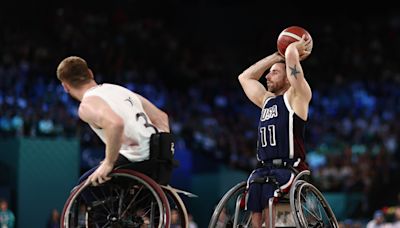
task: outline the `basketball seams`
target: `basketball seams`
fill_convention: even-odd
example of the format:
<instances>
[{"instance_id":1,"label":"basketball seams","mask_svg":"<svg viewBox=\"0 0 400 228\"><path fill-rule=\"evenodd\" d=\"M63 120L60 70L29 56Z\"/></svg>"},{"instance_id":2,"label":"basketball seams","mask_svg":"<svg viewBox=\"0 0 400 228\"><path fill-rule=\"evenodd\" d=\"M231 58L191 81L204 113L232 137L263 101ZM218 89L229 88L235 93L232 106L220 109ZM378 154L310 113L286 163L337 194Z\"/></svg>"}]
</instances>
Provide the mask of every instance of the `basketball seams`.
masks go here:
<instances>
[{"instance_id":1,"label":"basketball seams","mask_svg":"<svg viewBox=\"0 0 400 228\"><path fill-rule=\"evenodd\" d=\"M301 37L296 34L289 32L283 31L281 34L281 36L288 36L297 40L297 41L301 40Z\"/></svg>"}]
</instances>

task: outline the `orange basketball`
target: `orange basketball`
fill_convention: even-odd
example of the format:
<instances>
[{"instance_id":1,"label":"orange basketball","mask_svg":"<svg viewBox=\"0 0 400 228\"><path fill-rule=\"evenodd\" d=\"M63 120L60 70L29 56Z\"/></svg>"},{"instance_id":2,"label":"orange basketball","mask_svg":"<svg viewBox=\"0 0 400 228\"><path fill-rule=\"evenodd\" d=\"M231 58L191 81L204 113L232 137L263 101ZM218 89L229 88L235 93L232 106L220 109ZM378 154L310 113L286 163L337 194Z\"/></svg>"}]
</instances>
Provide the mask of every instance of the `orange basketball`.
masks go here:
<instances>
[{"instance_id":1,"label":"orange basketball","mask_svg":"<svg viewBox=\"0 0 400 228\"><path fill-rule=\"evenodd\" d=\"M300 40L304 34L306 35L305 40L311 39L312 41L312 38L309 32L305 29L301 27L297 26L292 26L283 30L279 35L277 41L277 48L280 55L285 56L285 52L288 45L293 42ZM312 47L311 48L309 51L311 51Z\"/></svg>"}]
</instances>

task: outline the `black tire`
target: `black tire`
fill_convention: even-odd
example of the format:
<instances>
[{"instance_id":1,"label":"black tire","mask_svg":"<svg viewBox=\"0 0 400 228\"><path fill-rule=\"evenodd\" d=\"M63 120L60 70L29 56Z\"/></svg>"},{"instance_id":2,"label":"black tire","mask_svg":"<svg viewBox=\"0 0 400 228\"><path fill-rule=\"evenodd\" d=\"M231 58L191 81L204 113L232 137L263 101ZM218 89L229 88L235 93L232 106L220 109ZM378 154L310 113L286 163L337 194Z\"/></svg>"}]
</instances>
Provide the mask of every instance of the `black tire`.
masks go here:
<instances>
[{"instance_id":1,"label":"black tire","mask_svg":"<svg viewBox=\"0 0 400 228\"><path fill-rule=\"evenodd\" d=\"M168 200L160 186L151 178L141 173L131 170L119 169L121 170L115 170L110 173L111 179L104 184L99 186L94 186L82 183L75 188L71 193L64 206L61 218L61 227L68 228L75 227L140 227L145 224L149 224L152 227L164 228L165 227L169 228L170 224L170 209Z\"/></svg>"}]
</instances>

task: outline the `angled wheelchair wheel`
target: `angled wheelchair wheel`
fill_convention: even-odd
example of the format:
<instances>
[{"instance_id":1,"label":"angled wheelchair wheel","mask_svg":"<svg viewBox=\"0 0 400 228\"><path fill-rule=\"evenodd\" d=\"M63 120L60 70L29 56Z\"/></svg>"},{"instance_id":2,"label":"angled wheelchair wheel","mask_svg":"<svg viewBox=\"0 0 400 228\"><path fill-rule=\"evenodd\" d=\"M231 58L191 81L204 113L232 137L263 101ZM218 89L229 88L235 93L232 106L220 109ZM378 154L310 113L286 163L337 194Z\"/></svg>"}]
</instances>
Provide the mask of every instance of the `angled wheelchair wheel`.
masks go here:
<instances>
[{"instance_id":1,"label":"angled wheelchair wheel","mask_svg":"<svg viewBox=\"0 0 400 228\"><path fill-rule=\"evenodd\" d=\"M316 187L309 183L305 181L300 180L295 183L293 190L290 194L290 198L292 208L296 222L297 226L302 227L306 227L337 228L339 227L335 216L333 212L328 203L322 194Z\"/></svg>"},{"instance_id":2,"label":"angled wheelchair wheel","mask_svg":"<svg viewBox=\"0 0 400 228\"><path fill-rule=\"evenodd\" d=\"M115 170L110 173L111 179L102 185L94 186L88 184L82 183L73 190L65 203L61 219L61 227L68 228L75 227L125 227L130 228L149 227L168 228L170 224L170 208L168 200L160 186L151 178L141 173L131 170L119 169L121 170Z\"/></svg>"},{"instance_id":3,"label":"angled wheelchair wheel","mask_svg":"<svg viewBox=\"0 0 400 228\"><path fill-rule=\"evenodd\" d=\"M249 210L245 210L244 200L246 196L246 182L241 182L233 187L225 194L216 207L213 214L208 227L211 228L234 228L245 227L251 227L251 213Z\"/></svg>"},{"instance_id":4,"label":"angled wheelchair wheel","mask_svg":"<svg viewBox=\"0 0 400 228\"><path fill-rule=\"evenodd\" d=\"M161 186L164 191L164 192L168 199L171 211L171 225L179 225L179 227L184 228L188 228L189 226L188 216L186 208L183 201L182 200L178 194L172 189L168 186Z\"/></svg>"}]
</instances>

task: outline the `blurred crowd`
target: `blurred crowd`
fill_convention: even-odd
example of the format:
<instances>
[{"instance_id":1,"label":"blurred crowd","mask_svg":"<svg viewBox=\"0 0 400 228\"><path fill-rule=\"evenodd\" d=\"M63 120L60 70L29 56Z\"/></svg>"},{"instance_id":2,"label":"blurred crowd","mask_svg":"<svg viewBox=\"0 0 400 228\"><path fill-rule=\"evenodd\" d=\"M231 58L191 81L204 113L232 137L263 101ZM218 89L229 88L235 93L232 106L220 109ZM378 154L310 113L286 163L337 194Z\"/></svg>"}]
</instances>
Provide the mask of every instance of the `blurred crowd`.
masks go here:
<instances>
[{"instance_id":1,"label":"blurred crowd","mask_svg":"<svg viewBox=\"0 0 400 228\"><path fill-rule=\"evenodd\" d=\"M171 118L172 130L177 136L180 145L192 153L202 153L232 167L249 171L256 165L255 154L259 110L247 100L237 81L237 75L255 61L275 51L274 42L281 29L292 24L260 25L263 29L249 36L246 29L252 22L250 18L239 24L223 26L223 22L218 21L217 2L207 18L195 19L189 16L202 15L206 9L201 3L173 7L179 0L167 6L162 4L150 10L152 3L143 3L141 7L119 4L124 1L118 1L107 9L100 4L96 10L84 4L78 9L72 7L73 3L54 8L18 12L24 16L15 21L2 12L0 23L2 30L0 50L0 137L76 137L81 139L84 163L91 164L91 151L101 150L102 144L87 126L78 120L76 114L77 102L68 97L56 78L55 71L59 61L68 55L78 55L86 59L98 82L121 84L143 95L167 112ZM323 191L362 192L365 198L362 202L360 213L371 214L377 208L391 204L400 188L397 182L400 158L398 140L400 136L400 124L396 121L400 114L400 70L397 61L400 57L400 46L397 40L400 34L400 16L388 13L385 17L370 15L369 19L344 16L339 19L329 19L296 21L310 31L315 42L312 54L303 67L313 91L313 96L306 133L308 159L316 185ZM237 11L234 4L228 7L232 12L227 17Z\"/></svg>"}]
</instances>

